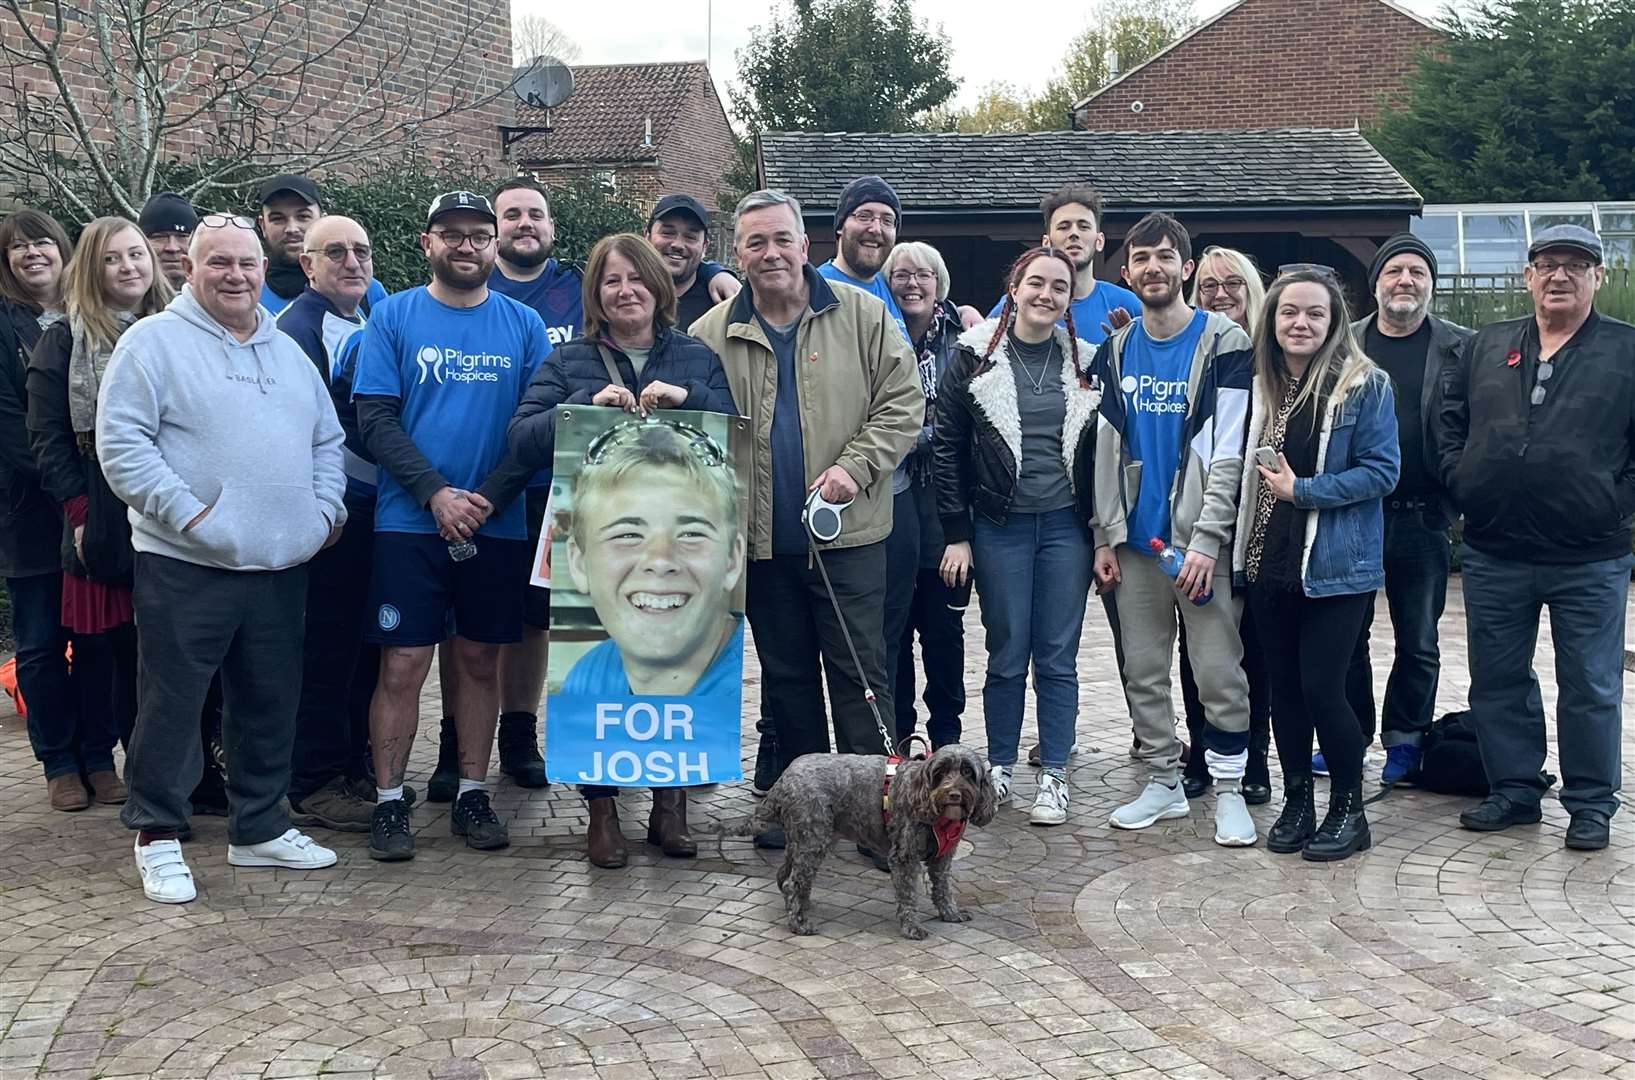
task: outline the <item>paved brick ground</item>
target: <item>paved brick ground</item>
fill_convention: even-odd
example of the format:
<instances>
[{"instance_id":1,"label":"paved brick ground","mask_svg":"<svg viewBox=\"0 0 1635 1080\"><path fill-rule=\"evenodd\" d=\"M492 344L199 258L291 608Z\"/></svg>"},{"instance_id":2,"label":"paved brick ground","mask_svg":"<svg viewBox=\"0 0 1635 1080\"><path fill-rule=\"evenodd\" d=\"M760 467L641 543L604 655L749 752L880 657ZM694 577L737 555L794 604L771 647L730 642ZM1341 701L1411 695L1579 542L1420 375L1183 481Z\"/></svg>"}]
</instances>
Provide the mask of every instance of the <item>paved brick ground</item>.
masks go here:
<instances>
[{"instance_id":1,"label":"paved brick ground","mask_svg":"<svg viewBox=\"0 0 1635 1080\"><path fill-rule=\"evenodd\" d=\"M1563 810L1550 799L1542 826L1482 837L1456 829L1457 799L1400 792L1372 811L1374 851L1332 867L1212 844L1207 803L1187 819L1135 835L1109 831L1105 815L1137 788L1107 634L1092 611L1082 657L1082 717L1070 824L1050 831L1028 827L1023 808L1034 782L1023 774L1019 804L978 836L959 866L960 893L975 919L914 945L896 936L888 881L845 848L829 860L815 896L822 935L795 939L783 927L772 858L739 840L708 844L697 861L662 860L640 847L624 872L593 871L579 853L585 811L569 791L527 794L502 784L496 800L515 841L507 853L471 854L448 837L446 807L417 808L420 855L411 865L379 866L365 857L361 837L338 837L339 867L309 874L227 868L223 821L200 818L189 852L201 888L198 902L174 909L146 903L136 883L128 837L106 807L73 816L50 812L19 722L0 723L0 1076L551 1078L1116 1077L1635 1077L1635 873L1629 812L1615 818L1614 850L1590 856L1562 849ZM1445 706L1462 702L1466 682L1457 590L1446 622ZM695 801L697 825L736 818L752 806L744 785L728 785ZM626 832L636 839L647 797L625 797ZM980 631L970 635L969 685L980 686ZM423 733L412 779L423 780L435 751Z\"/></svg>"}]
</instances>

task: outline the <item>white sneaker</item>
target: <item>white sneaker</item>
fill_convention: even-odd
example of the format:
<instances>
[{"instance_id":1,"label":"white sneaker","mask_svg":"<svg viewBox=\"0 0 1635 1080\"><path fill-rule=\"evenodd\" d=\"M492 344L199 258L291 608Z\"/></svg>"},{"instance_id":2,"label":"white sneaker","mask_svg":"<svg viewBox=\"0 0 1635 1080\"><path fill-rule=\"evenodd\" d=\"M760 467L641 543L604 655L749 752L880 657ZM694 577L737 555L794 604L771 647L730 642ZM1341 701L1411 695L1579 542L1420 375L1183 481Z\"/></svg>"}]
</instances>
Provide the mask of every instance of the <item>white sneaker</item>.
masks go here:
<instances>
[{"instance_id":1,"label":"white sneaker","mask_svg":"<svg viewBox=\"0 0 1635 1080\"><path fill-rule=\"evenodd\" d=\"M1008 804L1012 789L1013 766L989 765L989 777L995 791L996 804L1001 807Z\"/></svg>"},{"instance_id":2,"label":"white sneaker","mask_svg":"<svg viewBox=\"0 0 1635 1080\"><path fill-rule=\"evenodd\" d=\"M335 865L337 858L335 852L320 845L298 830L292 828L276 839L252 845L228 845L228 864L239 867L279 867L293 869L317 869Z\"/></svg>"},{"instance_id":3,"label":"white sneaker","mask_svg":"<svg viewBox=\"0 0 1635 1080\"><path fill-rule=\"evenodd\" d=\"M1216 794L1215 823L1215 840L1218 845L1233 847L1245 847L1254 845L1257 838L1256 827L1240 791L1222 791Z\"/></svg>"},{"instance_id":4,"label":"white sneaker","mask_svg":"<svg viewBox=\"0 0 1635 1080\"><path fill-rule=\"evenodd\" d=\"M1053 826L1066 822L1069 799L1069 790L1066 780L1046 772L1041 776L1035 801L1030 816L1030 822L1035 825Z\"/></svg>"},{"instance_id":5,"label":"white sneaker","mask_svg":"<svg viewBox=\"0 0 1635 1080\"><path fill-rule=\"evenodd\" d=\"M1110 815L1110 824L1115 828L1135 830L1147 828L1159 821L1188 816L1188 801L1179 782L1172 788L1152 780L1136 800L1117 809Z\"/></svg>"},{"instance_id":6,"label":"white sneaker","mask_svg":"<svg viewBox=\"0 0 1635 1080\"><path fill-rule=\"evenodd\" d=\"M176 840L156 840L146 845L141 844L139 838L134 846L135 859L146 897L155 902L178 904L193 901L197 895L191 872L182 854L180 842Z\"/></svg>"}]
</instances>

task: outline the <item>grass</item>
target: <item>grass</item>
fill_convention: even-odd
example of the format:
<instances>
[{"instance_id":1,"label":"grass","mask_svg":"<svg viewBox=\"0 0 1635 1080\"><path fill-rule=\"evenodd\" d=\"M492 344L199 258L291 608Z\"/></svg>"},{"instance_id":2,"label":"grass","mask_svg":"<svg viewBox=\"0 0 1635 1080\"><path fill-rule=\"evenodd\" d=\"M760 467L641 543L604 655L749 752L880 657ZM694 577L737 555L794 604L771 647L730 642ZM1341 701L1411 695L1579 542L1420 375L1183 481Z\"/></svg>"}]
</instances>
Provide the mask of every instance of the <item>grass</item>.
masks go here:
<instances>
[{"instance_id":1,"label":"grass","mask_svg":"<svg viewBox=\"0 0 1635 1080\"><path fill-rule=\"evenodd\" d=\"M1434 303L1436 313L1457 323L1474 329L1498 321L1524 316L1532 312L1532 300L1519 276L1511 288L1474 288L1456 283L1452 288L1438 290ZM1624 269L1608 270L1606 281L1596 299L1595 307L1601 314L1635 323L1635 272Z\"/></svg>"}]
</instances>

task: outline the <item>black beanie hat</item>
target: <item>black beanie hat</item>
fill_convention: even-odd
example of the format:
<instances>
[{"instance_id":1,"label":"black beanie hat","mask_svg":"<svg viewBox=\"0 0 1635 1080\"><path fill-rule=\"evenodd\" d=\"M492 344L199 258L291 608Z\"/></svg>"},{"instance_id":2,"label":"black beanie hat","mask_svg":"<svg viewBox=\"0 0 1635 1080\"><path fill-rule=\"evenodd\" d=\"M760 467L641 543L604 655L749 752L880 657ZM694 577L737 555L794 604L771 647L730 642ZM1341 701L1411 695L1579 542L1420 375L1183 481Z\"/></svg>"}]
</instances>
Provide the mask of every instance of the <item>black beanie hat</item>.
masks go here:
<instances>
[{"instance_id":1,"label":"black beanie hat","mask_svg":"<svg viewBox=\"0 0 1635 1080\"><path fill-rule=\"evenodd\" d=\"M1435 255L1427 244L1421 238L1407 232L1392 235L1380 247L1371 264L1368 277L1369 291L1371 295L1375 292L1378 279L1388 261L1395 256L1405 253L1417 254L1427 263L1433 283L1437 276L1437 263Z\"/></svg>"},{"instance_id":2,"label":"black beanie hat","mask_svg":"<svg viewBox=\"0 0 1635 1080\"><path fill-rule=\"evenodd\" d=\"M138 223L140 231L149 236L159 233L173 232L190 235L198 225L199 218L192 205L180 195L168 192L160 192L152 196L141 209Z\"/></svg>"},{"instance_id":3,"label":"black beanie hat","mask_svg":"<svg viewBox=\"0 0 1635 1080\"><path fill-rule=\"evenodd\" d=\"M884 179L875 175L866 175L853 180L842 191L834 216L834 230L838 235L845 220L861 205L871 202L878 202L889 206L900 221L902 215L900 202L896 192Z\"/></svg>"}]
</instances>

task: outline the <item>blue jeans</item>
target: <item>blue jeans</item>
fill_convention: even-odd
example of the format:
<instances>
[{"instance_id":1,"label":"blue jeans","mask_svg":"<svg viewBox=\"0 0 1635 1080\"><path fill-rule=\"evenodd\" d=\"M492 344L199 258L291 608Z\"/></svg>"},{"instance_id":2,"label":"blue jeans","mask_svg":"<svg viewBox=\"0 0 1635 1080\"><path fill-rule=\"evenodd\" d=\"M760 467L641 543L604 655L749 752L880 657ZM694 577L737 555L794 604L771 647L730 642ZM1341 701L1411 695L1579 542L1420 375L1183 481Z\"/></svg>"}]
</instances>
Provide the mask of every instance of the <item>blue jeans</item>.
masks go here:
<instances>
[{"instance_id":1,"label":"blue jeans","mask_svg":"<svg viewBox=\"0 0 1635 1080\"><path fill-rule=\"evenodd\" d=\"M84 718L76 707L65 652L68 634L61 624L61 573L53 573L6 579L17 646L17 681L28 711L26 724L31 746L48 780L69 773L113 770L112 749L118 735L108 711L98 710Z\"/></svg>"},{"instance_id":2,"label":"blue jeans","mask_svg":"<svg viewBox=\"0 0 1635 1080\"><path fill-rule=\"evenodd\" d=\"M1383 559L1386 577L1385 591L1395 638L1395 653L1381 714L1381 740L1384 746L1420 744L1434 717L1440 667L1438 623L1445 607L1452 552L1446 530L1427 524L1424 511L1393 511L1384 515ZM1369 633L1375 611L1371 600L1347 676L1347 699L1361 726L1366 745L1372 742L1375 729L1375 706L1369 650Z\"/></svg>"},{"instance_id":3,"label":"blue jeans","mask_svg":"<svg viewBox=\"0 0 1635 1080\"><path fill-rule=\"evenodd\" d=\"M1546 789L1540 773L1547 754L1547 731L1539 684L1533 666L1541 608L1549 607L1556 662L1558 754L1562 773L1561 803L1568 811L1597 810L1610 817L1616 810L1621 771L1621 734L1625 611L1634 556L1580 564L1537 564L1489 556L1465 546L1462 557L1471 678L1470 706L1491 791L1522 805L1537 805Z\"/></svg>"},{"instance_id":4,"label":"blue jeans","mask_svg":"<svg viewBox=\"0 0 1635 1080\"><path fill-rule=\"evenodd\" d=\"M1038 514L1012 513L1003 527L977 515L974 528L973 561L988 656L983 694L989 761L996 765L1014 766L1018 756L1027 676L1031 660L1036 698L1041 762L1045 768L1065 768L1074 739L1078 714L1077 656L1091 577L1092 550L1088 534L1073 508Z\"/></svg>"}]
</instances>

